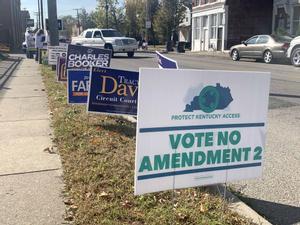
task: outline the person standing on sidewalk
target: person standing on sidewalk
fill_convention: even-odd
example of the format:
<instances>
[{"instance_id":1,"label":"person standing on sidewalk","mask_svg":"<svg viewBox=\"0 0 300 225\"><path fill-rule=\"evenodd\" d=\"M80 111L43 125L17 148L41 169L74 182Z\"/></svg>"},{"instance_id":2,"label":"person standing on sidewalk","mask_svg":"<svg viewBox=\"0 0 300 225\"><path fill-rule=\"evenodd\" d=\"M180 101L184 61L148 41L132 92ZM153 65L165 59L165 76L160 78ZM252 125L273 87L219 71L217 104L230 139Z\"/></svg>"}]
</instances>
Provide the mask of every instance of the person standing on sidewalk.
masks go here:
<instances>
[{"instance_id":1,"label":"person standing on sidewalk","mask_svg":"<svg viewBox=\"0 0 300 225\"><path fill-rule=\"evenodd\" d=\"M27 58L33 58L33 50L35 47L35 40L34 36L33 31L28 28L27 29L25 35L26 50L26 54Z\"/></svg>"},{"instance_id":2,"label":"person standing on sidewalk","mask_svg":"<svg viewBox=\"0 0 300 225\"><path fill-rule=\"evenodd\" d=\"M39 55L39 49L43 48L44 43L45 41L45 37L44 32L41 28L40 31L39 29L35 35L35 42L36 54L35 61L38 61Z\"/></svg>"}]
</instances>

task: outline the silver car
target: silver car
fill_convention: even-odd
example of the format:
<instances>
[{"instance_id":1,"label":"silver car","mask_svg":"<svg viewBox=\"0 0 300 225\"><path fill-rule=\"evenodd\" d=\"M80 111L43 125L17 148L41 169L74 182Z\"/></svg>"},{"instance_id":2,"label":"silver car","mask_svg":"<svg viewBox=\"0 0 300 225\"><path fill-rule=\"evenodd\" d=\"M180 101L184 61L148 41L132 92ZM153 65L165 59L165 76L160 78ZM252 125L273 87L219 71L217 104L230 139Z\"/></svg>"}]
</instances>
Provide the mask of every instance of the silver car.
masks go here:
<instances>
[{"instance_id":1,"label":"silver car","mask_svg":"<svg viewBox=\"0 0 300 225\"><path fill-rule=\"evenodd\" d=\"M285 59L286 52L289 47L289 43L291 42L292 38L287 36L264 35L257 35L250 38L246 41L242 41L242 44L237 45L230 47L230 55L233 61L237 61L241 58L247 58L262 59L266 63L271 63L273 59Z\"/></svg>"}]
</instances>

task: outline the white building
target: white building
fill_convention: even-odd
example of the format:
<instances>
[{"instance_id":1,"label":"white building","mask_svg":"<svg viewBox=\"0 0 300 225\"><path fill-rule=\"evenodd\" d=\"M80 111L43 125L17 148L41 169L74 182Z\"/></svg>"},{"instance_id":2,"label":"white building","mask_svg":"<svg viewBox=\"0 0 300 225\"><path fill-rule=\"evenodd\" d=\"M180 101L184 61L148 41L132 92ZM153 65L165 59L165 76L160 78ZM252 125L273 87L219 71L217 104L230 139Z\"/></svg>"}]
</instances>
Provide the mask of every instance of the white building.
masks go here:
<instances>
[{"instance_id":1,"label":"white building","mask_svg":"<svg viewBox=\"0 0 300 225\"><path fill-rule=\"evenodd\" d=\"M194 0L192 16L192 51L203 51L214 50L223 51L236 44L240 44L242 41L246 40L252 36L259 34L268 34L272 33L273 0L198 0Z\"/></svg>"},{"instance_id":2,"label":"white building","mask_svg":"<svg viewBox=\"0 0 300 225\"><path fill-rule=\"evenodd\" d=\"M226 11L225 0L195 0L193 5L192 22L193 29L192 30L192 51L199 51L218 50L223 51L226 45L226 41L227 37L225 24L226 20Z\"/></svg>"},{"instance_id":3,"label":"white building","mask_svg":"<svg viewBox=\"0 0 300 225\"><path fill-rule=\"evenodd\" d=\"M191 11L188 7L184 6L186 8L185 12L185 16L182 22L182 23L179 24L179 41L184 42L190 42L191 36L190 38L191 24Z\"/></svg>"},{"instance_id":4,"label":"white building","mask_svg":"<svg viewBox=\"0 0 300 225\"><path fill-rule=\"evenodd\" d=\"M273 11L273 32L282 33L286 33L295 36L299 36L300 34L300 0L274 0Z\"/></svg>"}]
</instances>

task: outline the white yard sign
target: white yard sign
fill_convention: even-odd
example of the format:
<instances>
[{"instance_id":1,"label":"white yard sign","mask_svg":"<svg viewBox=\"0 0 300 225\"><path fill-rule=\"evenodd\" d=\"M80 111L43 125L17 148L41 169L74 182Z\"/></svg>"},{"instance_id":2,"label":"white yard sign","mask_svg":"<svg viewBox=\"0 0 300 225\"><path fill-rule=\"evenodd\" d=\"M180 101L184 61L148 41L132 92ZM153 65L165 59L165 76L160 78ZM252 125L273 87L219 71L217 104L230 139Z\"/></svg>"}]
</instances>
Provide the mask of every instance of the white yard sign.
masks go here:
<instances>
[{"instance_id":1,"label":"white yard sign","mask_svg":"<svg viewBox=\"0 0 300 225\"><path fill-rule=\"evenodd\" d=\"M60 57L66 58L67 52L67 46L48 46L48 64L51 65L56 65L57 62L57 58Z\"/></svg>"},{"instance_id":2,"label":"white yard sign","mask_svg":"<svg viewBox=\"0 0 300 225\"><path fill-rule=\"evenodd\" d=\"M140 69L138 109L137 140L135 167L135 195L165 190L215 184L237 180L255 178L261 176L262 168L262 158L265 146L266 123L268 104L270 77L270 73L181 70Z\"/></svg>"}]
</instances>

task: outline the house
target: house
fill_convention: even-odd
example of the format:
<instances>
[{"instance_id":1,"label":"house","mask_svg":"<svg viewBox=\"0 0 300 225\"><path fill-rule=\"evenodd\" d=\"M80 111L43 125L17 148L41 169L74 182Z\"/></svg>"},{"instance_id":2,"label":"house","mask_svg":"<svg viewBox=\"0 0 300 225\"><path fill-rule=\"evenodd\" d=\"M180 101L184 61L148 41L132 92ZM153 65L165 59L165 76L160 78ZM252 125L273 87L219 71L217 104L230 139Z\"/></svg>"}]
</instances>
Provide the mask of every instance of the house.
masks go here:
<instances>
[{"instance_id":1,"label":"house","mask_svg":"<svg viewBox=\"0 0 300 225\"><path fill-rule=\"evenodd\" d=\"M185 11L185 16L183 20L179 25L179 41L182 42L186 42L190 43L191 41L191 11L189 7L185 6L184 6L186 10Z\"/></svg>"},{"instance_id":2,"label":"house","mask_svg":"<svg viewBox=\"0 0 300 225\"><path fill-rule=\"evenodd\" d=\"M273 15L273 20L272 29L274 33L283 34L287 34L293 36L299 36L300 34L300 0L274 0Z\"/></svg>"},{"instance_id":3,"label":"house","mask_svg":"<svg viewBox=\"0 0 300 225\"><path fill-rule=\"evenodd\" d=\"M223 51L230 48L233 45L238 44L243 40L245 40L256 34L271 34L272 28L273 0L226 0L193 0L192 21L193 26L192 33L192 51L203 51L214 50Z\"/></svg>"}]
</instances>

